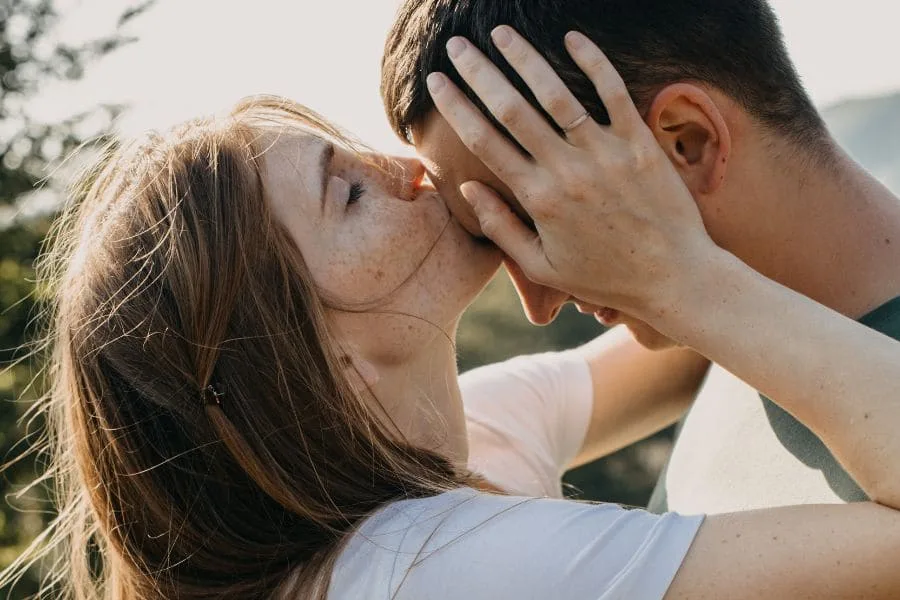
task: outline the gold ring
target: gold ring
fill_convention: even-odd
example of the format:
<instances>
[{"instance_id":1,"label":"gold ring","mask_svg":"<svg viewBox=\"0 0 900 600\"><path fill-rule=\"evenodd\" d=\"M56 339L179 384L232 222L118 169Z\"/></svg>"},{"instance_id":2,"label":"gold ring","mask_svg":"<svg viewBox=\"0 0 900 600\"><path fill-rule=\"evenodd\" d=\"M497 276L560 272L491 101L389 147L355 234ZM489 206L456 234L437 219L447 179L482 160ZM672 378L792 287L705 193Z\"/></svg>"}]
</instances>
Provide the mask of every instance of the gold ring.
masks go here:
<instances>
[{"instance_id":1,"label":"gold ring","mask_svg":"<svg viewBox=\"0 0 900 600\"><path fill-rule=\"evenodd\" d=\"M577 127L585 122L589 118L589 114L586 110L585 112L572 121L568 126L562 128L562 131L566 134L568 134Z\"/></svg>"}]
</instances>

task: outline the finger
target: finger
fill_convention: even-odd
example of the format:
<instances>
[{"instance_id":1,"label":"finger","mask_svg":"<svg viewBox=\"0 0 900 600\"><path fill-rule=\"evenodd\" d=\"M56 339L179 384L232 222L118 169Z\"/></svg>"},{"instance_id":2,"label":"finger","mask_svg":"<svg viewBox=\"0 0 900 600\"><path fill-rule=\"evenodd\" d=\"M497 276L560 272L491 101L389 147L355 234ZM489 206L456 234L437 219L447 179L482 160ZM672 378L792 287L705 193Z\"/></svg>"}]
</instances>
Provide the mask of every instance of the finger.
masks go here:
<instances>
[{"instance_id":1,"label":"finger","mask_svg":"<svg viewBox=\"0 0 900 600\"><path fill-rule=\"evenodd\" d=\"M518 264L526 275L535 282L547 282L551 269L542 249L539 236L525 225L512 211L506 203L489 187L479 182L469 181L460 186L461 194L471 205L479 221L483 233L514 261Z\"/></svg>"},{"instance_id":2,"label":"finger","mask_svg":"<svg viewBox=\"0 0 900 600\"><path fill-rule=\"evenodd\" d=\"M571 31L565 37L567 49L575 62L593 83L610 116L612 129L623 132L629 131L637 125L643 123L640 115L632 100L625 84L618 72L605 55L589 38L579 32Z\"/></svg>"},{"instance_id":3,"label":"finger","mask_svg":"<svg viewBox=\"0 0 900 600\"><path fill-rule=\"evenodd\" d=\"M431 73L426 80L433 101L437 109L467 148L477 157L502 181L512 189L517 189L523 179L533 168L531 161L489 122L482 112L442 73Z\"/></svg>"},{"instance_id":4,"label":"finger","mask_svg":"<svg viewBox=\"0 0 900 600\"><path fill-rule=\"evenodd\" d=\"M540 160L548 155L553 156L567 146L536 108L532 106L506 78L498 68L473 45L463 37L454 37L447 43L448 53L456 69L465 81L486 106L490 112L531 155Z\"/></svg>"},{"instance_id":5,"label":"finger","mask_svg":"<svg viewBox=\"0 0 900 600\"><path fill-rule=\"evenodd\" d=\"M522 78L534 94L539 103L565 133L570 142L579 145L588 140L595 140L603 134L602 129L592 118L582 119L587 112L582 103L577 99L550 65L534 48L531 44L509 26L504 25L494 29L491 35L494 43L509 63Z\"/></svg>"}]
</instances>

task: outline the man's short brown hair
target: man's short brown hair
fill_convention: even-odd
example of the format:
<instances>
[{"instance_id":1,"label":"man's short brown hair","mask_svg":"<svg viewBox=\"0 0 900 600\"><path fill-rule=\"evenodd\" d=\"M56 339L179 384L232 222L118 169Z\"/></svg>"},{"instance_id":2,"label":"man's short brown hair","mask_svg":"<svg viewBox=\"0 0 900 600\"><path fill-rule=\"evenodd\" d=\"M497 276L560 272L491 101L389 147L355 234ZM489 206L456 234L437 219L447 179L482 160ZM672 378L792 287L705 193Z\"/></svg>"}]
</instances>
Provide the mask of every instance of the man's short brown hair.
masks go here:
<instances>
[{"instance_id":1,"label":"man's short brown hair","mask_svg":"<svg viewBox=\"0 0 900 600\"><path fill-rule=\"evenodd\" d=\"M400 137L410 142L411 130L434 108L424 80L431 71L445 72L482 110L486 109L452 67L444 46L452 36L464 35L492 59L531 103L540 109L535 98L490 42L491 29L505 23L524 35L549 62L596 120L608 124L609 118L591 83L568 56L563 43L565 32L578 29L601 47L621 74L639 110L646 110L656 93L669 84L690 80L713 85L738 102L748 113L783 136L803 144L813 144L824 138L825 125L804 89L786 51L778 21L766 0L405 0L388 38L382 65L381 91L391 126Z\"/></svg>"}]
</instances>

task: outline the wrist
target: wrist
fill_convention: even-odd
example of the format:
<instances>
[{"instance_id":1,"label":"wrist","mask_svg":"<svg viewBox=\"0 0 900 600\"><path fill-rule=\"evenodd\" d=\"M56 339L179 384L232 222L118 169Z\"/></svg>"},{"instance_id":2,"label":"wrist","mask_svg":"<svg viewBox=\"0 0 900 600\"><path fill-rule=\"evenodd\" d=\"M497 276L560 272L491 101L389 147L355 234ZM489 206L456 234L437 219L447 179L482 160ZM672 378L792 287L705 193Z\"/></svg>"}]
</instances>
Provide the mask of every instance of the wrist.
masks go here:
<instances>
[{"instance_id":1,"label":"wrist","mask_svg":"<svg viewBox=\"0 0 900 600\"><path fill-rule=\"evenodd\" d=\"M659 293L653 295L638 316L651 326L681 344L694 346L698 336L721 325L718 321L724 315L727 319L728 306L741 296L748 284L748 274L754 277L762 277L732 254L715 245L697 253L695 257L682 261L682 268L670 271L659 287Z\"/></svg>"}]
</instances>

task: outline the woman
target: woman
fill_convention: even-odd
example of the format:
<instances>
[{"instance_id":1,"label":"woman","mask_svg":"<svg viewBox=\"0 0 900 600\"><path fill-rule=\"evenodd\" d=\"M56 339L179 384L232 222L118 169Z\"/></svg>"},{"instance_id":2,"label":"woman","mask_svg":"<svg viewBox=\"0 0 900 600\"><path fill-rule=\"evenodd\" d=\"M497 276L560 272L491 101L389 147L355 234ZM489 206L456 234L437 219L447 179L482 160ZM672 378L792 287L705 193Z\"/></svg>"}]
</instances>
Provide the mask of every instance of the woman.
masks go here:
<instances>
[{"instance_id":1,"label":"woman","mask_svg":"<svg viewBox=\"0 0 900 600\"><path fill-rule=\"evenodd\" d=\"M68 209L45 267L56 294L53 327L53 390L46 406L54 434L55 472L62 488L60 515L38 547L50 548L64 569L57 575L72 597L139 600L162 598L662 598L677 574L671 597L695 597L728 581L731 597L850 597L864 577L886 598L900 589L890 552L900 544L900 514L877 505L809 507L716 517L654 516L617 507L485 493L476 488L503 487L503 468L490 482L467 470L467 430L452 342L460 314L500 265L499 252L472 239L450 216L440 198L422 180L421 166L358 153L337 130L302 108L278 99L260 98L239 105L227 119L195 121L170 133L112 151L84 181L83 198ZM795 315L793 323L826 322L857 343L849 355L835 347L827 360L854 359L863 350L879 364L900 358L899 347L797 296L779 296L749 270L730 265L735 277ZM896 498L896 470L876 458L890 443L871 421L848 424L837 418L827 432L836 446L857 445L859 466L893 476L872 494L889 504ZM850 399L829 387L814 401L831 403L836 417L865 406L883 415L896 410L886 399L897 389L857 364L869 397ZM537 389L539 399L550 394L552 373L565 379L572 370L559 364L538 368L537 383L513 381L523 369L510 368L508 384ZM790 395L801 409L815 389L817 366L797 360L793 381L805 381L806 388ZM769 360L791 362L777 343ZM567 461L578 447L569 446L552 460ZM491 388L475 378L472 389Z\"/></svg>"}]
</instances>

